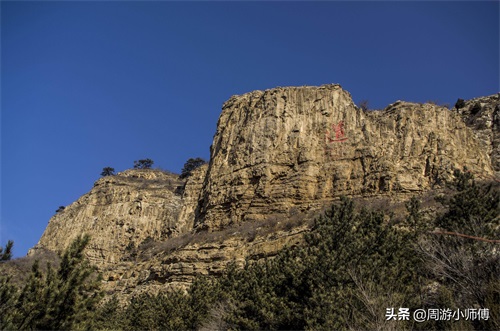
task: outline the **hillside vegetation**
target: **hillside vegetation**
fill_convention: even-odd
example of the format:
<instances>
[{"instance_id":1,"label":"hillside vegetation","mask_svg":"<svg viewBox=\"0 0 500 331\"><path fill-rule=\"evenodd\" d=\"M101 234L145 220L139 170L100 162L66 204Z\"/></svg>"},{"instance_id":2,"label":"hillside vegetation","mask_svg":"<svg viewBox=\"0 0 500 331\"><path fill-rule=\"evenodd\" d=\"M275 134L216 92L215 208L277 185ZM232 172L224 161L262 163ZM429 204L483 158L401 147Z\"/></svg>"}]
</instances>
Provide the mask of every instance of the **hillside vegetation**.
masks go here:
<instances>
[{"instance_id":1,"label":"hillside vegetation","mask_svg":"<svg viewBox=\"0 0 500 331\"><path fill-rule=\"evenodd\" d=\"M89 239L85 237L78 239L64 254L56 271L50 267L43 274L36 262L28 279L20 286L13 285L13 280L5 277L0 281L0 329L74 329L129 330L144 329L181 330L185 329L214 330L308 329L313 330L395 330L412 329L435 330L500 330L500 235L499 184L478 185L469 173L456 172L455 194L439 200L448 210L432 220L425 218L416 197L407 202L407 215L401 218L378 210L356 209L352 200L344 198L315 220L311 231L304 235L305 245L286 248L276 256L262 261L247 262L243 269L231 264L220 278L198 277L187 292L173 291L166 293L137 295L123 306L116 297L101 299L97 275L81 255ZM412 312L416 310L448 309L455 311L487 309L488 315L481 318L431 319L418 323L412 318L391 317L392 312L398 313L401 307Z\"/></svg>"}]
</instances>

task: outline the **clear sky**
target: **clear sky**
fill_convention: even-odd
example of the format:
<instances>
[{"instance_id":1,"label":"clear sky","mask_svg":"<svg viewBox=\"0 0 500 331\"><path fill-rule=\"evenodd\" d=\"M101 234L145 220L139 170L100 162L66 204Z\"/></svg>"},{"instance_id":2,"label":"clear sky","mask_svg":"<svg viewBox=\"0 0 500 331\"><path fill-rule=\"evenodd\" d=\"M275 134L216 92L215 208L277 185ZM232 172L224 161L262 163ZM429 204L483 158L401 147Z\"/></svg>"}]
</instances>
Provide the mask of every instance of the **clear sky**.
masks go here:
<instances>
[{"instance_id":1,"label":"clear sky","mask_svg":"<svg viewBox=\"0 0 500 331\"><path fill-rule=\"evenodd\" d=\"M152 158L156 166L178 173L189 157L209 158L209 151L222 103L233 95L281 86L319 85L338 82L351 93L355 102L368 100L370 108L382 108L397 100L424 102L430 100L453 105L458 98L470 98L499 93L499 5L498 1L352 2L211 2L55 1L19 2L1 1L1 198L0 243L3 247L9 238L15 241L14 252L17 257L25 255L28 249L36 244L51 217L59 206L68 205L90 190L105 166L121 171L132 167L135 159Z\"/></svg>"}]
</instances>

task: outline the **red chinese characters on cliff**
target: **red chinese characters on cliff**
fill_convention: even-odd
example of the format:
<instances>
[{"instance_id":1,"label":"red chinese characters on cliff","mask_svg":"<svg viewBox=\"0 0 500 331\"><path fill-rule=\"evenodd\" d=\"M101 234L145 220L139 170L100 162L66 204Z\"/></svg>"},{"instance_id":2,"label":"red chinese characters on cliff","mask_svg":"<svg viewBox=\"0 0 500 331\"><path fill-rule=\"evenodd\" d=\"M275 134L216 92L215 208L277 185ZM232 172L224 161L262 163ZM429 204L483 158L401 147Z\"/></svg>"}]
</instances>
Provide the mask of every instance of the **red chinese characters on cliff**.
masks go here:
<instances>
[{"instance_id":1,"label":"red chinese characters on cliff","mask_svg":"<svg viewBox=\"0 0 500 331\"><path fill-rule=\"evenodd\" d=\"M332 131L331 131L327 129L325 134L327 145L328 143L337 142L342 142L347 140L348 138L345 136L344 123L343 121L340 121L336 124L332 124Z\"/></svg>"},{"instance_id":2,"label":"red chinese characters on cliff","mask_svg":"<svg viewBox=\"0 0 500 331\"><path fill-rule=\"evenodd\" d=\"M337 157L342 156L343 152L341 146L339 146L335 143L340 143L344 142L349 139L346 135L343 121L340 121L336 124L331 124L331 130L328 128L325 132L326 154Z\"/></svg>"}]
</instances>

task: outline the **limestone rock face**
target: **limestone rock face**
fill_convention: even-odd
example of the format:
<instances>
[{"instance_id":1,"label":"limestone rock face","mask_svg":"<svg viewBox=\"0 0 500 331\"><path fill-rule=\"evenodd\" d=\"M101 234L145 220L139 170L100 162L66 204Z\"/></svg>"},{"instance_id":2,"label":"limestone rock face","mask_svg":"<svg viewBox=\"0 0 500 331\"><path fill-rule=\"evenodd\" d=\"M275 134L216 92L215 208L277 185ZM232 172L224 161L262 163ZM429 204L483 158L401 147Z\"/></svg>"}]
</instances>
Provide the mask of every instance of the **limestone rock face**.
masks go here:
<instances>
[{"instance_id":1,"label":"limestone rock face","mask_svg":"<svg viewBox=\"0 0 500 331\"><path fill-rule=\"evenodd\" d=\"M86 233L92 237L86 253L90 260L97 265L119 262L126 251L138 246L146 239L160 240L176 235L185 229L179 228L177 220L181 205L181 197L175 193L176 187L183 184L176 175L157 170L147 169L131 169L113 176L106 176L96 181L92 190L51 218L45 231L35 249L40 248L56 251L64 250L79 235Z\"/></svg>"},{"instance_id":2,"label":"limestone rock face","mask_svg":"<svg viewBox=\"0 0 500 331\"><path fill-rule=\"evenodd\" d=\"M186 245L181 245L177 248L167 253L160 253L152 256L148 259L131 262L120 262L110 267L108 271L104 271L104 289L109 292L120 293L122 297L129 297L145 291L156 292L168 289L186 289L197 275L220 276L229 263L234 262L243 265L246 260L256 260L276 255L279 251L285 247L302 243L302 235L307 229L302 226L286 231L280 231L264 236L259 236L251 241L234 231L221 240L211 240L204 242L193 242Z\"/></svg>"},{"instance_id":3,"label":"limestone rock face","mask_svg":"<svg viewBox=\"0 0 500 331\"><path fill-rule=\"evenodd\" d=\"M274 255L283 247L299 244L307 224L294 221L309 219L342 195L375 201L380 198L404 203L412 194L438 188L451 178L454 170L466 167L476 175L489 178L498 176L500 170L499 95L469 100L458 111L430 104L420 104L397 101L381 111L363 111L354 104L350 95L338 85L326 85L318 87L291 87L257 91L230 98L223 106L212 145L210 163L194 170L186 181L181 181L177 175L150 169L133 169L97 180L92 190L54 216L34 250L40 248L56 251L64 250L79 234L87 233L93 236L86 255L103 272L106 291L131 294L173 287L186 287L197 274L217 275L232 260L257 259Z\"/></svg>"},{"instance_id":4,"label":"limestone rock face","mask_svg":"<svg viewBox=\"0 0 500 331\"><path fill-rule=\"evenodd\" d=\"M223 105L212 147L210 164L201 197L199 218L196 219L196 227L217 230L230 224L253 220L263 220L272 216L285 217L292 212L318 208L341 195L381 194L426 190L451 177L453 169L466 167L478 173L492 174L491 162L473 133L456 114L443 107L427 104L423 105L398 101L382 111L364 112L353 103L351 96L338 85L325 85L320 87L292 87L253 92L232 98Z\"/></svg>"},{"instance_id":5,"label":"limestone rock face","mask_svg":"<svg viewBox=\"0 0 500 331\"><path fill-rule=\"evenodd\" d=\"M209 165L205 164L191 171L191 175L189 176L185 184L182 197L182 205L178 219L178 225L181 229L181 232L187 232L192 230L194 225L195 220L197 216L198 210L198 203L200 199L200 194L203 183L205 179L208 166Z\"/></svg>"},{"instance_id":6,"label":"limestone rock face","mask_svg":"<svg viewBox=\"0 0 500 331\"><path fill-rule=\"evenodd\" d=\"M481 147L491 158L491 162L497 177L500 176L500 94L496 94L491 96L475 98L466 101L463 107L455 108L454 111L460 114L467 126L473 129L475 136L479 139Z\"/></svg>"}]
</instances>

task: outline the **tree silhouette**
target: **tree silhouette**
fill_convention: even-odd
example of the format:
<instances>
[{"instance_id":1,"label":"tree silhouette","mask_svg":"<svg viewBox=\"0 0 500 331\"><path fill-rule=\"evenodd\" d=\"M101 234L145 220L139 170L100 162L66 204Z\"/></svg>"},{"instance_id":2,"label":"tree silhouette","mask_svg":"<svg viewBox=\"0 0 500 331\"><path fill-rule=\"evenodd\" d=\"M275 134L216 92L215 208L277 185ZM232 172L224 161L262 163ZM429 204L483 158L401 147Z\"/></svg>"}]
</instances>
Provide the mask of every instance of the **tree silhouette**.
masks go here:
<instances>
[{"instance_id":1,"label":"tree silhouette","mask_svg":"<svg viewBox=\"0 0 500 331\"><path fill-rule=\"evenodd\" d=\"M6 245L5 250L0 246L0 261L3 261L10 260L12 256L12 249L14 242L11 240L10 239Z\"/></svg>"},{"instance_id":2,"label":"tree silhouette","mask_svg":"<svg viewBox=\"0 0 500 331\"><path fill-rule=\"evenodd\" d=\"M111 167L105 167L102 172L101 175L103 177L107 176L111 176L115 175L115 169Z\"/></svg>"},{"instance_id":3,"label":"tree silhouette","mask_svg":"<svg viewBox=\"0 0 500 331\"><path fill-rule=\"evenodd\" d=\"M186 178L190 176L193 170L201 166L202 165L207 163L204 159L197 157L199 158L191 158L187 160L181 172L180 178L182 179Z\"/></svg>"},{"instance_id":4,"label":"tree silhouette","mask_svg":"<svg viewBox=\"0 0 500 331\"><path fill-rule=\"evenodd\" d=\"M148 158L147 159L143 159L134 161L134 169L149 169L153 165L154 161Z\"/></svg>"}]
</instances>

